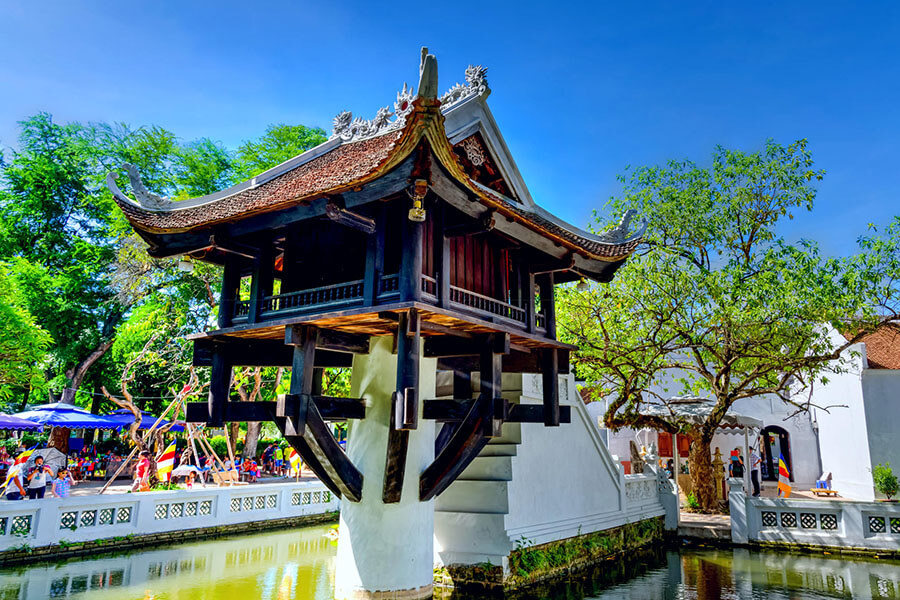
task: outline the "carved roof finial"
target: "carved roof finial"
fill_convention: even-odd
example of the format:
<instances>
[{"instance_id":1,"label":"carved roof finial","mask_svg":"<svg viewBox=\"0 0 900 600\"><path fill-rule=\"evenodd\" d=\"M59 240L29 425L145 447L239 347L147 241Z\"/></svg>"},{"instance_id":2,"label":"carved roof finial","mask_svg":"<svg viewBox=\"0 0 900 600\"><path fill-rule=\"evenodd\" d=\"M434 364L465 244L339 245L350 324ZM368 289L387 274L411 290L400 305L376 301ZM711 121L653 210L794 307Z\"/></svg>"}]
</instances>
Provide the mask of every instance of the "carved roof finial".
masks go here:
<instances>
[{"instance_id":1,"label":"carved roof finial","mask_svg":"<svg viewBox=\"0 0 900 600\"><path fill-rule=\"evenodd\" d=\"M170 200L149 192L143 183L137 168L133 164L125 163L121 166L127 173L137 204L146 209L151 210L157 210L169 208L174 203ZM110 172L106 177L107 186L116 198L121 201L134 202L122 193L116 184L116 180L118 176L115 172Z\"/></svg>"},{"instance_id":2,"label":"carved roof finial","mask_svg":"<svg viewBox=\"0 0 900 600\"><path fill-rule=\"evenodd\" d=\"M437 99L438 91L438 79L437 62L435 56L431 54L427 54L427 48L423 48L423 53L420 71L420 77L418 98Z\"/></svg>"}]
</instances>

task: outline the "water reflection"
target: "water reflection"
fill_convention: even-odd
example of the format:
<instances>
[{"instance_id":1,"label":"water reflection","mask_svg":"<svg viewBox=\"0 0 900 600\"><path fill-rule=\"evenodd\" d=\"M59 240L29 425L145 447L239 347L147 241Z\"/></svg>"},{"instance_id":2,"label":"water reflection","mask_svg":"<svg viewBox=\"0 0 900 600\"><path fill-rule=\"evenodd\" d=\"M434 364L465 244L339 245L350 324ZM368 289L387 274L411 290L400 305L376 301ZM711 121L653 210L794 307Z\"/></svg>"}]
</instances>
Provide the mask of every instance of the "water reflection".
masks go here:
<instances>
[{"instance_id":1,"label":"water reflection","mask_svg":"<svg viewBox=\"0 0 900 600\"><path fill-rule=\"evenodd\" d=\"M92 559L77 559L62 563L0 570L0 600L33 600L50 598L95 599L181 599L218 600L236 598L247 600L258 598L275 600L332 598L334 542L323 536L328 527L315 527L216 540Z\"/></svg>"},{"instance_id":2,"label":"water reflection","mask_svg":"<svg viewBox=\"0 0 900 600\"><path fill-rule=\"evenodd\" d=\"M333 563L336 546L324 535L329 527L315 527L187 544L175 547L12 569L0 570L0 600L32 600L50 598L92 599L247 600L331 599L333 595ZM746 599L810 600L821 598L900 599L900 561L830 556L697 548L674 551L659 549L618 560L605 561L591 571L509 595L513 599L524 598L550 600L617 600ZM458 600L486 597L458 592L448 596Z\"/></svg>"}]
</instances>

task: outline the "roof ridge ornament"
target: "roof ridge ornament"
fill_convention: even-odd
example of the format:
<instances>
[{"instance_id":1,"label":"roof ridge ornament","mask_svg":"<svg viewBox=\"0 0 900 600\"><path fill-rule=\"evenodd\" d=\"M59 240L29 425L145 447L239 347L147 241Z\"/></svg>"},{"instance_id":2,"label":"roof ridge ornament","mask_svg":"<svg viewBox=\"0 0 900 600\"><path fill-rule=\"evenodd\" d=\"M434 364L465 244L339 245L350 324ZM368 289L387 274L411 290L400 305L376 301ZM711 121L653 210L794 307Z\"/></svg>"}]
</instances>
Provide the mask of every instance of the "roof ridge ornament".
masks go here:
<instances>
[{"instance_id":1,"label":"roof ridge ornament","mask_svg":"<svg viewBox=\"0 0 900 600\"><path fill-rule=\"evenodd\" d=\"M351 111L342 111L334 118L331 138L339 138L344 142L353 142L371 138L382 134L401 129L405 123L407 117L412 110L412 102L415 97L414 89L404 83L402 90L398 91L393 112L386 106L379 109L373 119L368 120L358 117L354 119ZM395 115L397 119L391 120Z\"/></svg>"},{"instance_id":2,"label":"roof ridge ornament","mask_svg":"<svg viewBox=\"0 0 900 600\"><path fill-rule=\"evenodd\" d=\"M613 244L621 244L632 240L641 238L646 230L648 224L646 219L642 219L639 229L633 234L629 234L630 224L631 220L637 213L637 209L627 209L617 225L612 229L597 236L600 241Z\"/></svg>"},{"instance_id":3,"label":"roof ridge ornament","mask_svg":"<svg viewBox=\"0 0 900 600\"><path fill-rule=\"evenodd\" d=\"M130 163L123 163L121 167L126 173L129 179L136 202L140 207L150 210L158 210L170 208L173 204L171 200L149 192L144 184L136 166ZM116 182L118 174L111 171L107 176L106 180L107 186L114 195L121 200L134 202L122 193Z\"/></svg>"},{"instance_id":4,"label":"roof ridge ornament","mask_svg":"<svg viewBox=\"0 0 900 600\"><path fill-rule=\"evenodd\" d=\"M488 68L481 65L469 65L465 71L465 78L466 84L457 83L440 97L441 104L445 107L474 95L482 95L489 91L486 75Z\"/></svg>"}]
</instances>

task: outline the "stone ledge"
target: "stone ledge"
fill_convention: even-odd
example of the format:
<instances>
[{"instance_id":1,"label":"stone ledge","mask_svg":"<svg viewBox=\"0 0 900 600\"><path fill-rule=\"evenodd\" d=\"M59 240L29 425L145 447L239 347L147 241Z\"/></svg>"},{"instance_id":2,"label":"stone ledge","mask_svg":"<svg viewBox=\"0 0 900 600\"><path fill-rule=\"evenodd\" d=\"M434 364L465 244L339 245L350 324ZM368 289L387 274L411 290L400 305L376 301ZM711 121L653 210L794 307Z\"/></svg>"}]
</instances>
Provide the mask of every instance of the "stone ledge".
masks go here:
<instances>
[{"instance_id":1,"label":"stone ledge","mask_svg":"<svg viewBox=\"0 0 900 600\"><path fill-rule=\"evenodd\" d=\"M65 543L31 548L26 544L21 547L0 552L0 566L4 567L57 559L131 550L145 547L180 543L186 541L195 541L225 536L310 525L337 522L339 515L338 511L318 514L214 526L142 535L134 535L81 542Z\"/></svg>"},{"instance_id":2,"label":"stone ledge","mask_svg":"<svg viewBox=\"0 0 900 600\"><path fill-rule=\"evenodd\" d=\"M505 573L501 566L487 563L472 565L450 565L434 570L435 598L441 597L439 593L447 594L452 590L489 594L497 594L553 580L591 567L607 559L656 543L663 542L664 536L664 517L655 517L625 525L543 544L516 548L508 557L509 572Z\"/></svg>"}]
</instances>

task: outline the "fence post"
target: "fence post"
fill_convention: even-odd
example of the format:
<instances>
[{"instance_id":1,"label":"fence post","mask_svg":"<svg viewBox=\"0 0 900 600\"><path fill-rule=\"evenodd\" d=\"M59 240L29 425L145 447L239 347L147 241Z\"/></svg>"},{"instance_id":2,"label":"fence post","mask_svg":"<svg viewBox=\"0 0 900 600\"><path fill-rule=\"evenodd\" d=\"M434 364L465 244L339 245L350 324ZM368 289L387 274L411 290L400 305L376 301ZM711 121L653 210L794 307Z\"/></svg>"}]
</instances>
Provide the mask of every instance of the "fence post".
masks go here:
<instances>
[{"instance_id":1,"label":"fence post","mask_svg":"<svg viewBox=\"0 0 900 600\"><path fill-rule=\"evenodd\" d=\"M736 544L746 544L749 540L749 517L748 512L754 508L749 505L749 501L743 489L743 484L742 480L735 478L729 478L727 481L729 493L728 497L730 506L731 534L732 542Z\"/></svg>"}]
</instances>

